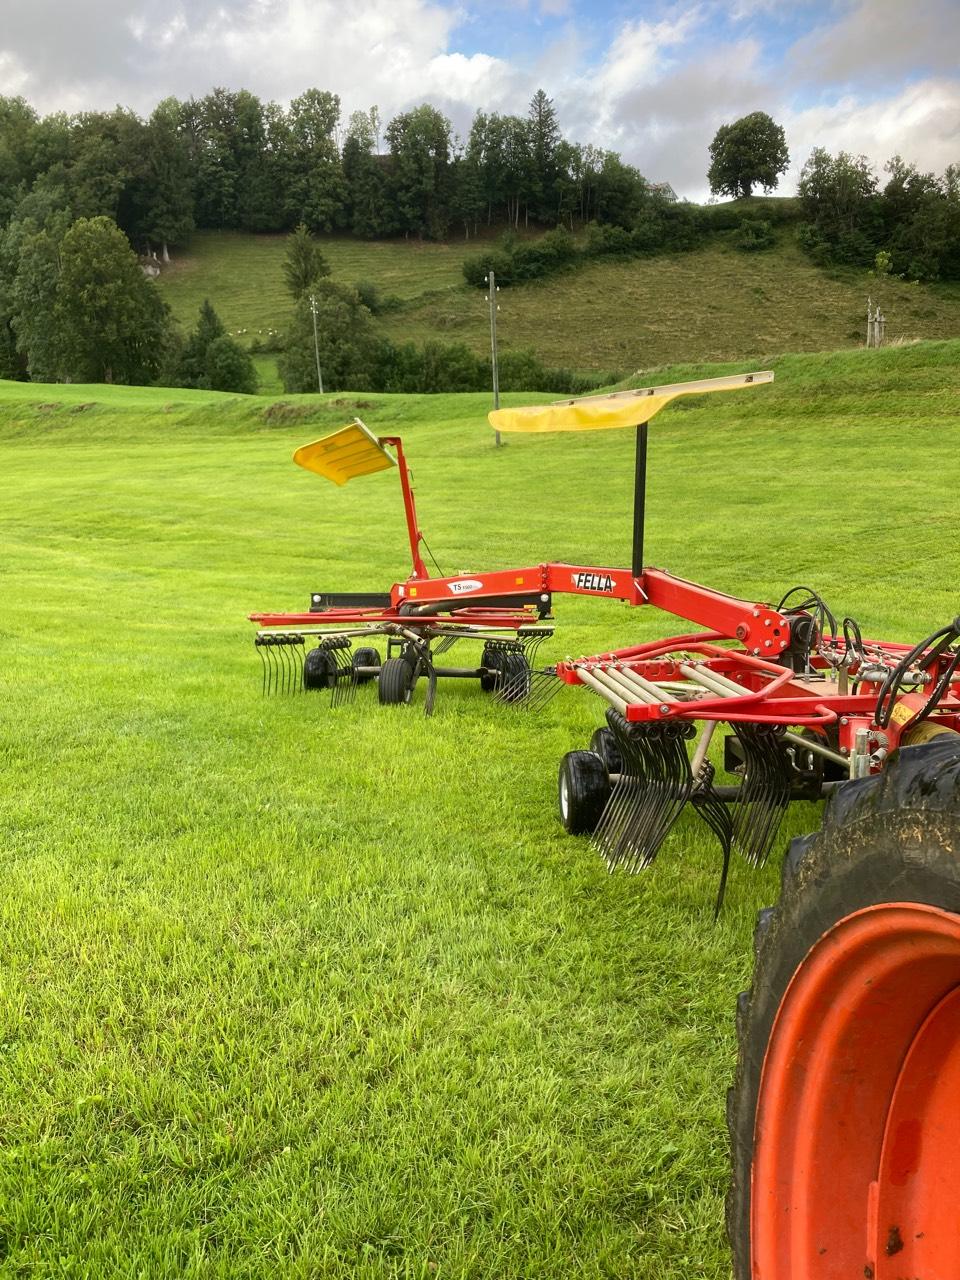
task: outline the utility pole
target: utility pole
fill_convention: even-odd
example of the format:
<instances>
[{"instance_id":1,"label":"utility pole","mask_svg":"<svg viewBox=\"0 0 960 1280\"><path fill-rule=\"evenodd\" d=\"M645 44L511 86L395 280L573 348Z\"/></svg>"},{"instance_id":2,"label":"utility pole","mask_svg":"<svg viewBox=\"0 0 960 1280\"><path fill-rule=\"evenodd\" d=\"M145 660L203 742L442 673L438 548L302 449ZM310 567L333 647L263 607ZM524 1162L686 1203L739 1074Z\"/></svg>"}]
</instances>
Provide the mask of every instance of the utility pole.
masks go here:
<instances>
[{"instance_id":1,"label":"utility pole","mask_svg":"<svg viewBox=\"0 0 960 1280\"><path fill-rule=\"evenodd\" d=\"M315 295L310 294L310 308L312 314L316 365L319 393L323 395L323 385L319 353L317 323L317 305Z\"/></svg>"},{"instance_id":2,"label":"utility pole","mask_svg":"<svg viewBox=\"0 0 960 1280\"><path fill-rule=\"evenodd\" d=\"M499 409L499 386L497 340L496 315L499 308L496 300L499 290L495 283L495 273L492 269L487 275L488 293L487 298L490 310L490 329L492 373L494 409ZM501 447L500 431L496 430L495 435L495 447Z\"/></svg>"}]
</instances>

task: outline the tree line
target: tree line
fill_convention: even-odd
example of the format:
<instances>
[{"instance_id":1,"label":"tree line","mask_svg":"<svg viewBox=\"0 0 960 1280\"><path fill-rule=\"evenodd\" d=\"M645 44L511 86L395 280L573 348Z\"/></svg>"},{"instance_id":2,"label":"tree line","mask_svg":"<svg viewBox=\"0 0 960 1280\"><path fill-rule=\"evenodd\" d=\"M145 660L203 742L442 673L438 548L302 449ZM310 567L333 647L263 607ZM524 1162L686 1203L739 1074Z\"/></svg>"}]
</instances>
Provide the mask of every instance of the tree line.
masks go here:
<instances>
[{"instance_id":1,"label":"tree line","mask_svg":"<svg viewBox=\"0 0 960 1280\"><path fill-rule=\"evenodd\" d=\"M53 210L76 218L110 217L139 251L185 245L195 227L278 233L304 223L313 233L339 230L365 237L408 235L441 238L453 233L469 236L492 222L520 225L624 220L646 185L641 175L614 152L564 139L552 101L539 89L524 116L478 111L465 140L455 135L448 118L426 103L382 123L376 106L343 119L338 95L311 88L284 107L245 90L216 89L200 99L164 99L145 120L128 109L40 116L22 97L0 98L0 225Z\"/></svg>"}]
</instances>

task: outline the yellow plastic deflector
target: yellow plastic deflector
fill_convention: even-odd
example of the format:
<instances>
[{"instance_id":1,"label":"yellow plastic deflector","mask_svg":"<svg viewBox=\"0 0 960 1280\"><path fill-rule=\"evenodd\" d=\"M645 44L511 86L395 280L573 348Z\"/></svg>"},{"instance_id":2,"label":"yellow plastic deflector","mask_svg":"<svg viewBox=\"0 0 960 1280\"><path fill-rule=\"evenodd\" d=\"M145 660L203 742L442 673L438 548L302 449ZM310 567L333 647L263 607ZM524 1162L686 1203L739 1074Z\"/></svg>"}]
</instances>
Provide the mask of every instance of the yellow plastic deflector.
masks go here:
<instances>
[{"instance_id":1,"label":"yellow plastic deflector","mask_svg":"<svg viewBox=\"0 0 960 1280\"><path fill-rule=\"evenodd\" d=\"M380 471L397 465L394 457L386 451L377 438L358 418L353 423L321 439L298 448L292 457L295 463L342 486L351 479Z\"/></svg>"},{"instance_id":2,"label":"yellow plastic deflector","mask_svg":"<svg viewBox=\"0 0 960 1280\"><path fill-rule=\"evenodd\" d=\"M531 406L493 411L488 414L489 423L498 431L535 433L595 430L637 426L648 421L674 397L668 395L646 397L642 400L630 402L597 400L568 405Z\"/></svg>"},{"instance_id":3,"label":"yellow plastic deflector","mask_svg":"<svg viewBox=\"0 0 960 1280\"><path fill-rule=\"evenodd\" d=\"M683 395L738 389L773 381L773 373L766 372L732 376L591 397L545 405L495 410L487 414L490 425L497 431L533 433L598 430L640 426L647 422L674 398Z\"/></svg>"}]
</instances>

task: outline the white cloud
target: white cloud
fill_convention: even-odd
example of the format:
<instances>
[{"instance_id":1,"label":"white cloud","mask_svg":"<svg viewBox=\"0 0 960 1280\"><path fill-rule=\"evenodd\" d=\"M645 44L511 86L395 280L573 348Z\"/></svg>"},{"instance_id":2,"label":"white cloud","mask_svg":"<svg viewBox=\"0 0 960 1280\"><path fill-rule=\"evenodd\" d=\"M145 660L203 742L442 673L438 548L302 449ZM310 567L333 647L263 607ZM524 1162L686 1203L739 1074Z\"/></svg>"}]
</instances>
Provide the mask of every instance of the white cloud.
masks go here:
<instances>
[{"instance_id":1,"label":"white cloud","mask_svg":"<svg viewBox=\"0 0 960 1280\"><path fill-rule=\"evenodd\" d=\"M4 96L17 96L25 92L29 85L30 77L28 72L24 66L12 52L0 51L0 93Z\"/></svg>"},{"instance_id":2,"label":"white cloud","mask_svg":"<svg viewBox=\"0 0 960 1280\"><path fill-rule=\"evenodd\" d=\"M960 4L955 0L858 0L852 4L847 3L836 20L818 27L794 46L790 59L799 75L810 81L824 83L849 83L866 79L882 86L884 77L922 72L957 74L960 45Z\"/></svg>"},{"instance_id":3,"label":"white cloud","mask_svg":"<svg viewBox=\"0 0 960 1280\"><path fill-rule=\"evenodd\" d=\"M795 184L803 164L815 146L822 147L833 154L843 150L856 155L864 154L882 176L882 165L897 152L924 171L942 172L949 164L960 162L960 84L946 79L929 79L873 101L850 94L833 103L781 114L793 163L784 183Z\"/></svg>"},{"instance_id":4,"label":"white cloud","mask_svg":"<svg viewBox=\"0 0 960 1280\"><path fill-rule=\"evenodd\" d=\"M708 144L720 124L757 109L773 111L778 98L758 69L760 46L752 39L712 46L708 52L685 62L676 55L691 23L698 19L692 12L683 22L638 33L633 25L616 40L600 73L580 76L557 96L563 122L575 138L618 151L652 181L669 181L680 194L702 199L707 193Z\"/></svg>"}]
</instances>

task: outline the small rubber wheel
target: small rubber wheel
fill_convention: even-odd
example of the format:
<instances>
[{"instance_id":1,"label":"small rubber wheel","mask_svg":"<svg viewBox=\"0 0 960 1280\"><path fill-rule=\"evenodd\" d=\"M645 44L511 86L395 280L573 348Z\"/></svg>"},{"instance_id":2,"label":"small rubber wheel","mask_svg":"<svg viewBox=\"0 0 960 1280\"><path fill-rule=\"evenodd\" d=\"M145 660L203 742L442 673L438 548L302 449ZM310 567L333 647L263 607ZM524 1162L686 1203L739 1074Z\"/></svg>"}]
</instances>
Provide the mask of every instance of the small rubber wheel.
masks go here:
<instances>
[{"instance_id":1,"label":"small rubber wheel","mask_svg":"<svg viewBox=\"0 0 960 1280\"><path fill-rule=\"evenodd\" d=\"M333 688L337 679L337 666L333 655L327 650L320 647L316 647L308 652L304 660L303 677L303 687L308 690Z\"/></svg>"},{"instance_id":2,"label":"small rubber wheel","mask_svg":"<svg viewBox=\"0 0 960 1280\"><path fill-rule=\"evenodd\" d=\"M496 648L484 648L481 658L481 665L489 669L490 673L480 677L481 688L486 692L499 693L506 689L510 690L509 701L521 701L529 694L530 678L530 667L524 653Z\"/></svg>"},{"instance_id":3,"label":"small rubber wheel","mask_svg":"<svg viewBox=\"0 0 960 1280\"><path fill-rule=\"evenodd\" d=\"M359 667L382 667L381 655L377 649L372 647L360 647L353 652L351 665L354 671ZM371 673L361 673L354 676L356 684L365 684L377 677Z\"/></svg>"},{"instance_id":4,"label":"small rubber wheel","mask_svg":"<svg viewBox=\"0 0 960 1280\"><path fill-rule=\"evenodd\" d=\"M388 658L381 666L378 681L379 702L383 705L397 705L409 703L413 689L413 668L405 658Z\"/></svg>"},{"instance_id":5,"label":"small rubber wheel","mask_svg":"<svg viewBox=\"0 0 960 1280\"><path fill-rule=\"evenodd\" d=\"M960 1277L960 1236L955 1225L960 1198L960 915L960 738L945 731L928 743L900 749L880 775L845 783L829 798L820 832L794 840L784 857L780 903L759 913L754 937L755 965L752 989L739 997L736 1019L739 1053L736 1081L726 1100L733 1163L726 1220L737 1280L816 1280L836 1276L891 1280Z\"/></svg>"},{"instance_id":6,"label":"small rubber wheel","mask_svg":"<svg viewBox=\"0 0 960 1280\"><path fill-rule=\"evenodd\" d=\"M492 692L496 689L500 671L502 659L504 655L502 650L485 646L482 651L480 665L489 672L480 676L480 687L485 692Z\"/></svg>"},{"instance_id":7,"label":"small rubber wheel","mask_svg":"<svg viewBox=\"0 0 960 1280\"><path fill-rule=\"evenodd\" d=\"M611 786L607 769L602 759L595 752L579 750L567 753L561 762L558 780L558 797L561 822L568 833L576 835L592 833L596 828L611 792Z\"/></svg>"},{"instance_id":8,"label":"small rubber wheel","mask_svg":"<svg viewBox=\"0 0 960 1280\"><path fill-rule=\"evenodd\" d=\"M623 772L623 761L620 749L613 731L608 726L602 726L595 731L590 740L589 749L601 758L610 774L619 774Z\"/></svg>"}]
</instances>

